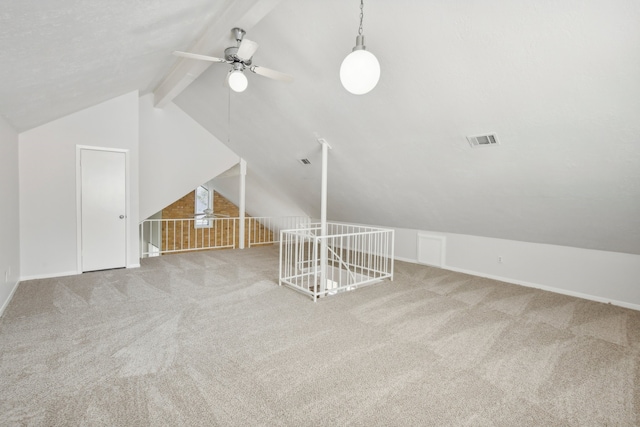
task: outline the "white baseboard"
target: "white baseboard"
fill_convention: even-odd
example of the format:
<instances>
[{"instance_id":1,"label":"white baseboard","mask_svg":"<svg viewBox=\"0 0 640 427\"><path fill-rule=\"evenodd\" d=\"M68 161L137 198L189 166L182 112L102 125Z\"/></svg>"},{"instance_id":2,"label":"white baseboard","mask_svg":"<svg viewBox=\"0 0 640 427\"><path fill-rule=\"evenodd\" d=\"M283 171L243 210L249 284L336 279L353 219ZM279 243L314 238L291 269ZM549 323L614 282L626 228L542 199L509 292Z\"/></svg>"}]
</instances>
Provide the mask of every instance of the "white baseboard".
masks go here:
<instances>
[{"instance_id":1,"label":"white baseboard","mask_svg":"<svg viewBox=\"0 0 640 427\"><path fill-rule=\"evenodd\" d=\"M17 281L13 287L7 298L0 309L0 317L2 316L6 308L9 304L13 297L21 281Z\"/></svg>"},{"instance_id":2,"label":"white baseboard","mask_svg":"<svg viewBox=\"0 0 640 427\"><path fill-rule=\"evenodd\" d=\"M77 275L82 273L77 271L73 271L56 273L46 274L27 276L22 276L20 279L21 283L22 281L33 280L51 278L59 277Z\"/></svg>"},{"instance_id":3,"label":"white baseboard","mask_svg":"<svg viewBox=\"0 0 640 427\"><path fill-rule=\"evenodd\" d=\"M24 276L20 278L20 281L43 279L59 277L69 276L82 274L84 272L78 271L69 271L67 272L63 272L47 274ZM125 267L127 268L141 268L140 262L135 264L130 264Z\"/></svg>"},{"instance_id":4,"label":"white baseboard","mask_svg":"<svg viewBox=\"0 0 640 427\"><path fill-rule=\"evenodd\" d=\"M598 302L605 303L640 311L640 305L606 298L569 290L518 280L493 275L489 275L468 270L447 266L444 267L444 269L462 273L491 279L509 283L556 293L575 297Z\"/></svg>"},{"instance_id":5,"label":"white baseboard","mask_svg":"<svg viewBox=\"0 0 640 427\"><path fill-rule=\"evenodd\" d=\"M416 261L418 260L406 258L400 257L395 256L394 259L398 261L406 262L416 264L421 264Z\"/></svg>"},{"instance_id":6,"label":"white baseboard","mask_svg":"<svg viewBox=\"0 0 640 427\"><path fill-rule=\"evenodd\" d=\"M579 292L566 290L565 289L542 285L535 283L512 279L510 278L486 274L464 269L444 265L442 268L448 270L485 278L537 289L575 297L598 302L611 304L613 305L640 311L640 305L591 295ZM395 257L396 260L427 266L428 265L420 263L416 260L408 259L407 258ZM441 267L433 267L437 269Z\"/></svg>"}]
</instances>

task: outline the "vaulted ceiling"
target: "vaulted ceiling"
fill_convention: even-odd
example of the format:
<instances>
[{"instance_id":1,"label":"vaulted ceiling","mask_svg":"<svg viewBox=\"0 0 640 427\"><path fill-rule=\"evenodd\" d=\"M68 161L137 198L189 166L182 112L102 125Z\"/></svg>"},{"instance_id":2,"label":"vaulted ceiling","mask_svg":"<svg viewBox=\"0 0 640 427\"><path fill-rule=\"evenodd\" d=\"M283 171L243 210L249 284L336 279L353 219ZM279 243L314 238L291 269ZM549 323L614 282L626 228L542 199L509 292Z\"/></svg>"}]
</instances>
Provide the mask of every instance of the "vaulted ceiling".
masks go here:
<instances>
[{"instance_id":1,"label":"vaulted ceiling","mask_svg":"<svg viewBox=\"0 0 640 427\"><path fill-rule=\"evenodd\" d=\"M342 88L338 73L341 61L355 44L360 11L358 0L274 0L159 2L5 1L0 10L0 114L22 131L134 89L155 93L158 104L172 101L246 160L252 173L284 192L312 216L319 213L320 171L320 136L332 145L329 157L329 218L335 220L466 234L640 254L640 3L635 0L578 0L519 2L496 0L446 2L366 0L364 8L364 32L367 48L378 57L382 69L379 85L367 95L351 95ZM172 50L189 50L220 57L230 42L229 29L243 25L249 38L260 44L253 63L295 75L294 83L286 84L251 74L247 91L233 94L223 85L228 64L204 64L171 56ZM496 132L500 145L472 148L465 136ZM300 158L309 158L311 166L300 165Z\"/></svg>"}]
</instances>

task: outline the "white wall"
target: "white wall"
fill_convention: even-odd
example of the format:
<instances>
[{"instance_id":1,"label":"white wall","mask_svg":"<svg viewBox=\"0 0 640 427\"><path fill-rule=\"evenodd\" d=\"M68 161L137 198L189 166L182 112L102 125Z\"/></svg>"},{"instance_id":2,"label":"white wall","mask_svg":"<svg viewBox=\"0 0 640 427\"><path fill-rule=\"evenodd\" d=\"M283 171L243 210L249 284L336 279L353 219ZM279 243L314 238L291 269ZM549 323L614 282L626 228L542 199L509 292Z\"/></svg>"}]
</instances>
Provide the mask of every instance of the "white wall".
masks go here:
<instances>
[{"instance_id":1,"label":"white wall","mask_svg":"<svg viewBox=\"0 0 640 427\"><path fill-rule=\"evenodd\" d=\"M251 170L251 164L247 164L247 171L245 183L245 188L246 210L247 214L255 217L262 216L308 216L308 214L301 209L298 204L289 199L282 191L271 185ZM215 189L217 191L234 204L239 205L239 175L233 176L223 176L215 178L212 182Z\"/></svg>"},{"instance_id":2,"label":"white wall","mask_svg":"<svg viewBox=\"0 0 640 427\"><path fill-rule=\"evenodd\" d=\"M153 93L140 98L139 108L140 124L140 220L146 219L192 190L230 168L239 161L239 157L177 106L171 103L161 109L153 108Z\"/></svg>"},{"instance_id":3,"label":"white wall","mask_svg":"<svg viewBox=\"0 0 640 427\"><path fill-rule=\"evenodd\" d=\"M549 290L556 292L623 306L640 310L640 255L592 250L570 247L531 243L474 236L404 229L396 228L395 247L395 258L411 262L417 262L417 235L422 234L445 237L445 259L443 268L528 286ZM502 257L502 263L498 262L498 257Z\"/></svg>"},{"instance_id":4,"label":"white wall","mask_svg":"<svg viewBox=\"0 0 640 427\"><path fill-rule=\"evenodd\" d=\"M139 264L138 220L139 216L138 149L138 92L134 91L22 133L19 137L20 257L22 279L74 274L80 273L78 265L76 207L76 145L123 149L128 150L129 160L129 239L127 249L127 264L130 268Z\"/></svg>"},{"instance_id":5,"label":"white wall","mask_svg":"<svg viewBox=\"0 0 640 427\"><path fill-rule=\"evenodd\" d=\"M0 201L0 256L0 316L4 310L17 286L20 272L19 215L18 156L18 133L0 116Z\"/></svg>"}]
</instances>

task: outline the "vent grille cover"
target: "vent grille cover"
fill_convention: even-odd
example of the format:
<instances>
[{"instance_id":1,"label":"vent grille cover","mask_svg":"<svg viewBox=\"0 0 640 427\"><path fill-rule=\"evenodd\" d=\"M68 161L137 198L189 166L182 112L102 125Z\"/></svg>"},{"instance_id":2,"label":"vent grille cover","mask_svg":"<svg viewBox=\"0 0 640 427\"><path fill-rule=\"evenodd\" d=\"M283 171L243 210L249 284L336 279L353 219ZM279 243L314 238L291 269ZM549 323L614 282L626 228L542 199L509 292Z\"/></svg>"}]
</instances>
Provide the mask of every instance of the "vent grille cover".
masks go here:
<instances>
[{"instance_id":1,"label":"vent grille cover","mask_svg":"<svg viewBox=\"0 0 640 427\"><path fill-rule=\"evenodd\" d=\"M311 163L308 159L304 158L303 159L299 159L299 162L304 165L310 165Z\"/></svg>"},{"instance_id":2,"label":"vent grille cover","mask_svg":"<svg viewBox=\"0 0 640 427\"><path fill-rule=\"evenodd\" d=\"M468 136L467 139L469 143L473 148L481 146L489 146L500 145L496 134L492 132L491 134L472 136Z\"/></svg>"}]
</instances>

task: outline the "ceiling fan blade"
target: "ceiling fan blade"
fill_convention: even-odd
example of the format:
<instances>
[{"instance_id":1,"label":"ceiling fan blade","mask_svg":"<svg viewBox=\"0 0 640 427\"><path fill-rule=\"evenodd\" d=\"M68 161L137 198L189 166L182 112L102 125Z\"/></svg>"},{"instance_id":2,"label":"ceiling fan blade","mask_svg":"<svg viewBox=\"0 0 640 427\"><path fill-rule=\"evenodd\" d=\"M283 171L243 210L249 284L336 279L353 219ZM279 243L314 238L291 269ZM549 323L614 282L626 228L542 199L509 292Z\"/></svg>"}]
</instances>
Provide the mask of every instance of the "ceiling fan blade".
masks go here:
<instances>
[{"instance_id":1,"label":"ceiling fan blade","mask_svg":"<svg viewBox=\"0 0 640 427\"><path fill-rule=\"evenodd\" d=\"M257 66L251 66L250 69L253 72L262 76L281 81L290 83L294 80L293 76L277 71L265 67Z\"/></svg>"},{"instance_id":2,"label":"ceiling fan blade","mask_svg":"<svg viewBox=\"0 0 640 427\"><path fill-rule=\"evenodd\" d=\"M176 51L173 52L174 55L183 57L193 59L203 60L213 62L228 62L224 59L218 58L204 55L186 52Z\"/></svg>"},{"instance_id":3,"label":"ceiling fan blade","mask_svg":"<svg viewBox=\"0 0 640 427\"><path fill-rule=\"evenodd\" d=\"M252 58L252 57L258 48L259 45L257 43L247 39L243 39L240 45L236 54L238 57L246 61Z\"/></svg>"}]
</instances>

